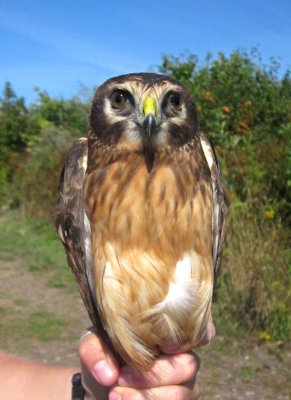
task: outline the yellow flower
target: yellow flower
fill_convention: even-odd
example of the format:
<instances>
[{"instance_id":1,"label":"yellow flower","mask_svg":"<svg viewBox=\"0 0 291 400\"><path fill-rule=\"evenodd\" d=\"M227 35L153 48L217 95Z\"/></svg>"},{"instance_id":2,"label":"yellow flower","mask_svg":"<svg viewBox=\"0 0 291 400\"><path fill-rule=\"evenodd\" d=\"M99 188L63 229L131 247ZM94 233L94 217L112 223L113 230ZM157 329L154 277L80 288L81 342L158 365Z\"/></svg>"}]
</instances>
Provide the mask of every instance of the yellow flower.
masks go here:
<instances>
[{"instance_id":1,"label":"yellow flower","mask_svg":"<svg viewBox=\"0 0 291 400\"><path fill-rule=\"evenodd\" d=\"M275 211L273 210L269 210L265 212L265 215L267 219L274 219L275 215Z\"/></svg>"},{"instance_id":2,"label":"yellow flower","mask_svg":"<svg viewBox=\"0 0 291 400\"><path fill-rule=\"evenodd\" d=\"M261 332L259 336L260 340L265 341L269 341L271 339L271 335L266 331L262 332Z\"/></svg>"},{"instance_id":3,"label":"yellow flower","mask_svg":"<svg viewBox=\"0 0 291 400\"><path fill-rule=\"evenodd\" d=\"M228 106L224 106L223 109L223 113L226 114L226 113L230 113L230 108Z\"/></svg>"}]
</instances>

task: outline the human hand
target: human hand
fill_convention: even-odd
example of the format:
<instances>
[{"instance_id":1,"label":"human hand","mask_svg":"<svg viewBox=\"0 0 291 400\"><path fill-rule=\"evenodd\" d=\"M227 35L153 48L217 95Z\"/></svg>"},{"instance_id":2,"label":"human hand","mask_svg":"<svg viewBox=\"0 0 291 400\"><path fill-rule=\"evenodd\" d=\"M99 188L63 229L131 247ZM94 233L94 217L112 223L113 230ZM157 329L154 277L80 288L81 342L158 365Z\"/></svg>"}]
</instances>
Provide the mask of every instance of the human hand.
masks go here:
<instances>
[{"instance_id":1,"label":"human hand","mask_svg":"<svg viewBox=\"0 0 291 400\"><path fill-rule=\"evenodd\" d=\"M112 400L154 399L160 400L172 398L179 400L196 400L199 396L199 389L196 381L196 377L200 363L199 357L194 352L187 352L176 354L166 354L159 356L150 370L144 373L133 373L126 365L120 369L115 359L110 353L102 341L94 333L88 333L80 340L79 351L82 367L82 381L87 393L86 399L103 400L107 399ZM215 328L211 321L208 328L207 333L201 345L209 342L215 336Z\"/></svg>"}]
</instances>

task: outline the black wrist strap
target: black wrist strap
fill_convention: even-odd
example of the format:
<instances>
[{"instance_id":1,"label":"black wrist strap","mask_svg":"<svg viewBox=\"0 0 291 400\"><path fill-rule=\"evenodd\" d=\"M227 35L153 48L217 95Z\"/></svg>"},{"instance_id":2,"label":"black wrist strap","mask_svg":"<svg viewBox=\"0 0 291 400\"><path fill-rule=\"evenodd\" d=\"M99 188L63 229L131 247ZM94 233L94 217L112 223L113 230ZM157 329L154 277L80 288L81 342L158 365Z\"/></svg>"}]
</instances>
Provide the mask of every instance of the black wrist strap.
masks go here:
<instances>
[{"instance_id":1,"label":"black wrist strap","mask_svg":"<svg viewBox=\"0 0 291 400\"><path fill-rule=\"evenodd\" d=\"M81 373L75 373L72 377L72 400L84 400L85 398L85 391L82 385L81 377Z\"/></svg>"}]
</instances>

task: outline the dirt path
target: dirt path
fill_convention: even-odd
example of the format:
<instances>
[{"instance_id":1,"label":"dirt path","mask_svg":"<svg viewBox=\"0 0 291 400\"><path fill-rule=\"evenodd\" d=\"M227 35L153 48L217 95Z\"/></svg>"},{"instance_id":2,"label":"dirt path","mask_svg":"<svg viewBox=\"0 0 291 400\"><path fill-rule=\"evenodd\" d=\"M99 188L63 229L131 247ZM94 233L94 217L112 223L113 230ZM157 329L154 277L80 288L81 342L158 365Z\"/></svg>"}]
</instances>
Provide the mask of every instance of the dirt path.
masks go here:
<instances>
[{"instance_id":1,"label":"dirt path","mask_svg":"<svg viewBox=\"0 0 291 400\"><path fill-rule=\"evenodd\" d=\"M89 324L84 308L76 288L73 286L69 288L52 288L47 285L48 275L37 275L20 266L15 261L6 262L0 261L0 277L1 347L6 350L38 360L63 364L78 364L76 349L79 335ZM259 346L255 343L251 344L242 341L234 342L218 335L213 344L199 350L202 362L199 378L202 393L200 399L209 400L219 399L232 400L246 399L271 400L288 400L291 392L290 361L291 355L290 348L276 346L271 344Z\"/></svg>"},{"instance_id":2,"label":"dirt path","mask_svg":"<svg viewBox=\"0 0 291 400\"><path fill-rule=\"evenodd\" d=\"M57 362L63 364L77 363L76 347L79 336L86 327L90 325L83 304L76 287L64 288L54 288L47 285L48 277L46 273L44 276L34 274L21 267L15 262L11 262L5 263L1 262L0 267L1 286L0 309L5 309L2 318L1 325L3 326L6 322L9 328L9 336L4 334L1 338L1 347L18 354L28 356L35 359L47 362ZM21 322L32 317L31 316L50 316L47 328L49 331L53 326L58 325L60 320L64 320L61 334L57 329L57 336L58 340L51 340L52 337L46 338L42 331L46 327L41 318L36 321L37 328L31 332L31 338L27 336L27 332L21 333ZM25 326L22 329L30 331L29 327ZM40 332L36 329L39 328Z\"/></svg>"},{"instance_id":3,"label":"dirt path","mask_svg":"<svg viewBox=\"0 0 291 400\"><path fill-rule=\"evenodd\" d=\"M291 390L290 369L290 351L278 350L277 346L259 346L255 344L247 344L240 342L225 343L225 338L217 336L214 344L198 352L201 356L202 360L200 379L203 394L202 399L225 399L233 400L256 399L261 400L265 399L284 400L290 399Z\"/></svg>"}]
</instances>

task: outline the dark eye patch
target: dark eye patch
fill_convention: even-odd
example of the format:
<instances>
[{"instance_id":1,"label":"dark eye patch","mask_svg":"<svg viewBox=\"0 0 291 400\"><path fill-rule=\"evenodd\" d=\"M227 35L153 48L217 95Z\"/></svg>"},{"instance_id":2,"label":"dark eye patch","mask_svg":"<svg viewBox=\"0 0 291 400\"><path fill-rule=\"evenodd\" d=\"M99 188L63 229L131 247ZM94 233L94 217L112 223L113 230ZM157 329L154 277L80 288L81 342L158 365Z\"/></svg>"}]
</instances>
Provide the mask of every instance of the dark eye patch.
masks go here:
<instances>
[{"instance_id":1,"label":"dark eye patch","mask_svg":"<svg viewBox=\"0 0 291 400\"><path fill-rule=\"evenodd\" d=\"M181 110L183 102L183 97L181 93L179 92L173 91L169 91L165 96L162 103L162 108L166 115L169 116L173 116L175 115Z\"/></svg>"},{"instance_id":2,"label":"dark eye patch","mask_svg":"<svg viewBox=\"0 0 291 400\"><path fill-rule=\"evenodd\" d=\"M176 92L169 95L169 100L168 98L169 104L170 104L177 109L180 109L182 105L182 95L180 93Z\"/></svg>"},{"instance_id":3,"label":"dark eye patch","mask_svg":"<svg viewBox=\"0 0 291 400\"><path fill-rule=\"evenodd\" d=\"M187 123L180 125L178 125L174 123L169 123L168 128L168 130L170 134L170 143L175 146L179 146L184 144L188 142L193 136L193 132L192 127L187 124Z\"/></svg>"}]
</instances>

